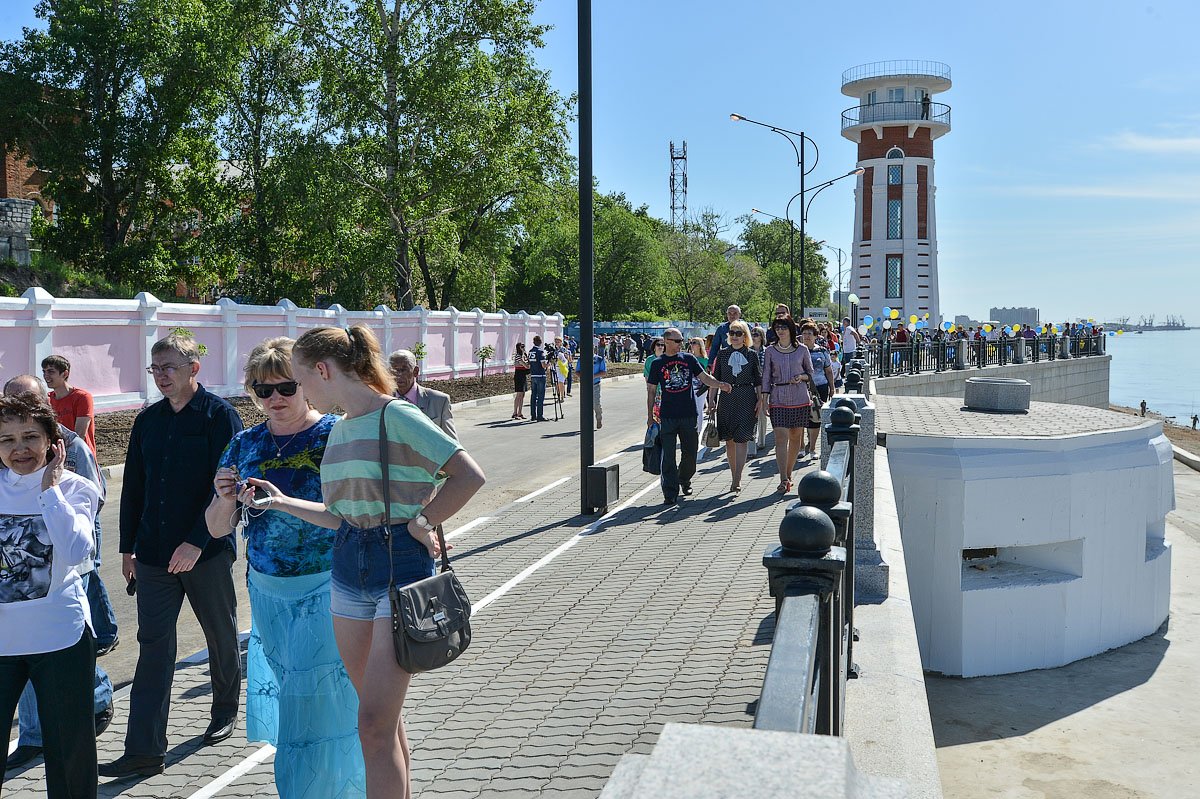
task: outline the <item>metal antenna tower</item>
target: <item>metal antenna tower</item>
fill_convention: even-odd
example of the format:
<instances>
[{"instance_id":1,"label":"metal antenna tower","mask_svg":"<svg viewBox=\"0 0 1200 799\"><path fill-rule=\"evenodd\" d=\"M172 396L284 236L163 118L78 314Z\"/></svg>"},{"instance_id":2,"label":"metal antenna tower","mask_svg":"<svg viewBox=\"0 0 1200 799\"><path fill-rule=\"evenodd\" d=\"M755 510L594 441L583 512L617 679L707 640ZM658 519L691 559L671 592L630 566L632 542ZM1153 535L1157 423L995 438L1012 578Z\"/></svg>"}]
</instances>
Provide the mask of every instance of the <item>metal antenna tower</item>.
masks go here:
<instances>
[{"instance_id":1,"label":"metal antenna tower","mask_svg":"<svg viewBox=\"0 0 1200 799\"><path fill-rule=\"evenodd\" d=\"M677 151L674 142L670 142L671 170L670 181L671 203L671 225L675 228L680 227L686 219L687 209L687 147L685 140Z\"/></svg>"}]
</instances>

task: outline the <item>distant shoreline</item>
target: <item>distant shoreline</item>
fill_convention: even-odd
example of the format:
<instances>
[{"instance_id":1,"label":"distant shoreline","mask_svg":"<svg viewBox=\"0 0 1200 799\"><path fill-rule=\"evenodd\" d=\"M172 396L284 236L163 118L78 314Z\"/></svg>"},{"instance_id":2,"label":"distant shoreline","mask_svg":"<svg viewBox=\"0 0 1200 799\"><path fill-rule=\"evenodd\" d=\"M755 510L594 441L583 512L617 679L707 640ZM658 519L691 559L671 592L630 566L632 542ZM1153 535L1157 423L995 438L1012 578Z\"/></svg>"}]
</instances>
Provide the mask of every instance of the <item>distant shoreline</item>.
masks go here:
<instances>
[{"instance_id":1,"label":"distant shoreline","mask_svg":"<svg viewBox=\"0 0 1200 799\"><path fill-rule=\"evenodd\" d=\"M1164 433L1173 444L1195 455L1200 456L1200 430L1192 430L1190 426L1190 419L1184 424L1180 424L1149 409L1145 418L1162 421ZM1121 412L1140 417L1140 409L1114 404L1109 404L1110 410Z\"/></svg>"},{"instance_id":2,"label":"distant shoreline","mask_svg":"<svg viewBox=\"0 0 1200 799\"><path fill-rule=\"evenodd\" d=\"M1117 329L1121 330L1125 333L1164 332L1186 331L1200 329L1196 327L1155 327L1151 328L1125 327L1114 326L1113 329ZM1110 329L1106 326L1106 331Z\"/></svg>"}]
</instances>

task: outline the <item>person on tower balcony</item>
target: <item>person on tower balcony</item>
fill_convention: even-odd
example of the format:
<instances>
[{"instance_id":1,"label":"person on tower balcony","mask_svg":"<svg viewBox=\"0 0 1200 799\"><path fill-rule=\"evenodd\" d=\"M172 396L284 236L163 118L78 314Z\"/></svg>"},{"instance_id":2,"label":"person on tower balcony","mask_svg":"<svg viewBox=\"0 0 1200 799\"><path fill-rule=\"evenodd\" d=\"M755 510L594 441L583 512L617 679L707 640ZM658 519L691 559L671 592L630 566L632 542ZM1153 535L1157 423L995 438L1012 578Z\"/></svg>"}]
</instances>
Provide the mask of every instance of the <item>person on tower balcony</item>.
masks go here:
<instances>
[{"instance_id":1,"label":"person on tower balcony","mask_svg":"<svg viewBox=\"0 0 1200 799\"><path fill-rule=\"evenodd\" d=\"M921 99L921 118L924 120L928 120L930 116L931 99L929 93L924 93Z\"/></svg>"}]
</instances>

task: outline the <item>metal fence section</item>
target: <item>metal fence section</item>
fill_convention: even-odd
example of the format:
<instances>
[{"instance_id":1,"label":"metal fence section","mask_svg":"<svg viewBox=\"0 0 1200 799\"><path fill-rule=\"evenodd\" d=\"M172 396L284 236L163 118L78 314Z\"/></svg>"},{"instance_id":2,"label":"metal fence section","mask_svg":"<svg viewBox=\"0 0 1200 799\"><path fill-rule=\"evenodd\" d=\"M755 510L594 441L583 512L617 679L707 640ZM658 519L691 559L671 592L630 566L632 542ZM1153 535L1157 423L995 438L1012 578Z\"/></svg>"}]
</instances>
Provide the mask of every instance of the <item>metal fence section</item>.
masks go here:
<instances>
[{"instance_id":1,"label":"metal fence section","mask_svg":"<svg viewBox=\"0 0 1200 799\"><path fill-rule=\"evenodd\" d=\"M776 631L754 723L756 729L838 735L843 732L846 679L857 675L853 665L854 559L854 520L852 500L854 488L854 452L860 428L855 402L845 398L837 400L825 429L827 446L831 447L828 469L807 474L798 484L799 501L790 506L779 528L780 545L763 554L771 594L776 600Z\"/></svg>"},{"instance_id":2,"label":"metal fence section","mask_svg":"<svg viewBox=\"0 0 1200 799\"><path fill-rule=\"evenodd\" d=\"M868 377L884 377L1006 365L1010 363L1038 362L1045 360L1086 357L1105 354L1104 335L1074 337L1050 335L1031 338L1003 337L993 340L928 340L917 342L868 341L861 345L856 358L864 360Z\"/></svg>"}]
</instances>

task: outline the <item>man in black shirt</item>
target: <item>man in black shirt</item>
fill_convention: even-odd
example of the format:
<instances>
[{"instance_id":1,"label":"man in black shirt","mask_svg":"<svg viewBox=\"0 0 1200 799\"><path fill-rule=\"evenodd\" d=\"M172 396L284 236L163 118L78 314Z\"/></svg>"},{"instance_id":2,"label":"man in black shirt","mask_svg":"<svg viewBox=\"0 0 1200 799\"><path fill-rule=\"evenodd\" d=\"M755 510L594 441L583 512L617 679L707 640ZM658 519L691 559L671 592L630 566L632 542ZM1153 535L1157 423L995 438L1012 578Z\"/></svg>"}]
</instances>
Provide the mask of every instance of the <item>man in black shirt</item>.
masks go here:
<instances>
[{"instance_id":1,"label":"man in black shirt","mask_svg":"<svg viewBox=\"0 0 1200 799\"><path fill-rule=\"evenodd\" d=\"M705 371L694 355L679 352L684 340L681 330L669 328L664 332L665 354L655 359L649 369L647 380L647 426L652 425L657 388L661 385L662 393L660 407L660 441L662 448L661 482L664 495L664 504L675 504L681 491L686 496L692 493L690 482L696 471L696 457L698 448L697 409L692 380L697 378L706 385L729 393L733 386L718 381ZM677 438L681 448L680 463L676 465L676 442Z\"/></svg>"},{"instance_id":2,"label":"man in black shirt","mask_svg":"<svg viewBox=\"0 0 1200 799\"><path fill-rule=\"evenodd\" d=\"M545 351L542 347L542 340L540 336L534 336L533 345L528 352L530 368L531 404L531 421L546 421L544 414L544 400L545 402L547 360Z\"/></svg>"},{"instance_id":3,"label":"man in black shirt","mask_svg":"<svg viewBox=\"0 0 1200 799\"><path fill-rule=\"evenodd\" d=\"M127 450L120 512L120 550L123 554L123 573L128 582L136 579L140 652L129 698L129 716L123 757L99 767L100 776L119 777L162 773L167 744L166 731L176 656L176 625L185 595L209 642L209 662L213 694L210 724L204 734L206 744L222 740L232 734L239 707L241 678L232 565L235 558L234 536L212 539L203 514L213 495L212 483L220 456L230 439L244 427L238 414L226 401L206 391L196 380L200 368L198 347L192 337L173 334L152 346L150 372L164 398L144 410L135 420Z\"/></svg>"}]
</instances>

